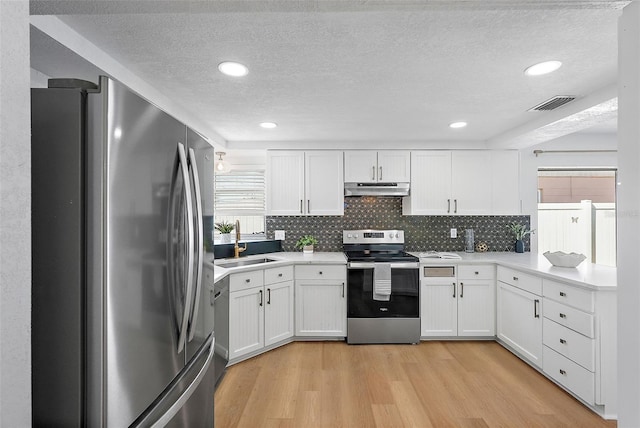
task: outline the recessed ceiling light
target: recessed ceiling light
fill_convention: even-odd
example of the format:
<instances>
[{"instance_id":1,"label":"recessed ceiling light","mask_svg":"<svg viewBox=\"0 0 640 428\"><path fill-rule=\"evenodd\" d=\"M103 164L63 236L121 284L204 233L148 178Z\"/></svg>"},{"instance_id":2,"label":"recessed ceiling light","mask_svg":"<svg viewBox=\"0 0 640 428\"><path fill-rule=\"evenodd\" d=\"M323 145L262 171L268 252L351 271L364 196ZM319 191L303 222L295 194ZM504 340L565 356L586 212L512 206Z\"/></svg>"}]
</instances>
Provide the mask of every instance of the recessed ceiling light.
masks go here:
<instances>
[{"instance_id":1,"label":"recessed ceiling light","mask_svg":"<svg viewBox=\"0 0 640 428\"><path fill-rule=\"evenodd\" d=\"M529 76L536 76L550 73L557 70L562 66L562 62L554 60L548 61L539 63L531 66L525 69L524 73Z\"/></svg>"},{"instance_id":2,"label":"recessed ceiling light","mask_svg":"<svg viewBox=\"0 0 640 428\"><path fill-rule=\"evenodd\" d=\"M235 62L223 62L218 65L219 71L227 75L235 77L240 77L244 76L248 74L248 69L245 65Z\"/></svg>"},{"instance_id":3,"label":"recessed ceiling light","mask_svg":"<svg viewBox=\"0 0 640 428\"><path fill-rule=\"evenodd\" d=\"M259 124L263 128L268 129L272 129L277 127L278 126L276 123L272 122L263 122Z\"/></svg>"},{"instance_id":4,"label":"recessed ceiling light","mask_svg":"<svg viewBox=\"0 0 640 428\"><path fill-rule=\"evenodd\" d=\"M449 125L449 127L454 129L463 128L467 126L467 122L461 121L457 122L454 122Z\"/></svg>"}]
</instances>

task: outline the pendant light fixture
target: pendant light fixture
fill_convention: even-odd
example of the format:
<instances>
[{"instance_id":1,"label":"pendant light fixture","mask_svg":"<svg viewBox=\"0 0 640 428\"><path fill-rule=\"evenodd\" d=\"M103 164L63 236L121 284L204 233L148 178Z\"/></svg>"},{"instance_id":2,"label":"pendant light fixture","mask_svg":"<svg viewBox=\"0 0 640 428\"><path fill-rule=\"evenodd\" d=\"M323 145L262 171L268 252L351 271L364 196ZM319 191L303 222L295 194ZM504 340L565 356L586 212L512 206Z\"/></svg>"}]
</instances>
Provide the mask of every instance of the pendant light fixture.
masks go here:
<instances>
[{"instance_id":1,"label":"pendant light fixture","mask_svg":"<svg viewBox=\"0 0 640 428\"><path fill-rule=\"evenodd\" d=\"M215 152L215 154L219 156L219 158L215 166L215 172L218 173L223 173L228 171L227 164L224 162L223 157L227 153L225 152Z\"/></svg>"}]
</instances>

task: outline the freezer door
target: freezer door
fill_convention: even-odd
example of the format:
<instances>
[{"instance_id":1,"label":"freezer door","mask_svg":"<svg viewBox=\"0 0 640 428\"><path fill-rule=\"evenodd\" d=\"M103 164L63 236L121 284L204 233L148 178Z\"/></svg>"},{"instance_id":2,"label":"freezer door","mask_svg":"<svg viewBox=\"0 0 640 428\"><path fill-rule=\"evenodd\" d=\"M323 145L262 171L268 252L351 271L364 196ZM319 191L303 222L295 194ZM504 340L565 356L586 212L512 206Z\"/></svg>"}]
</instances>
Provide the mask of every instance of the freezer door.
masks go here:
<instances>
[{"instance_id":1,"label":"freezer door","mask_svg":"<svg viewBox=\"0 0 640 428\"><path fill-rule=\"evenodd\" d=\"M158 397L184 367L186 355L177 352L179 333L172 304L178 294L186 300L186 290L172 292L168 276L167 243L170 238L168 214L172 174L177 154L177 145L185 139L185 126L116 81L101 77L101 93L90 95L89 122L93 125L88 143L91 149L88 175L90 179L89 222L92 226L88 244L90 252L89 268L94 277L90 284L88 335L89 387L88 391L89 425L120 427L129 426Z\"/></svg>"}]
</instances>

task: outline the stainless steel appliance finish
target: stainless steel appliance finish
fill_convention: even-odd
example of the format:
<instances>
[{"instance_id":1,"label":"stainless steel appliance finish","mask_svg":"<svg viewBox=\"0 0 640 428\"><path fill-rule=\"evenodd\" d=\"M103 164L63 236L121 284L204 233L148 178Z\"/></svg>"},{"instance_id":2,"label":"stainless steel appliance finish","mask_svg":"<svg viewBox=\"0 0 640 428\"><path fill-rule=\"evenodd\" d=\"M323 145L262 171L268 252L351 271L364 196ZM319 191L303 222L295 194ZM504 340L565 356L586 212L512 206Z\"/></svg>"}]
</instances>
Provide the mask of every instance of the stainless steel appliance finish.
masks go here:
<instances>
[{"instance_id":1,"label":"stainless steel appliance finish","mask_svg":"<svg viewBox=\"0 0 640 428\"><path fill-rule=\"evenodd\" d=\"M214 308L209 296L215 285L203 282L203 217L213 214L211 205L213 148L203 137L113 79L101 77L98 86L78 85L72 79L55 88L32 90L33 283L32 287L33 419L34 426L80 426L103 427L152 426L213 426L214 344Z\"/></svg>"},{"instance_id":2,"label":"stainless steel appliance finish","mask_svg":"<svg viewBox=\"0 0 640 428\"><path fill-rule=\"evenodd\" d=\"M419 284L419 258L404 252L404 232L400 230L343 230L343 248L348 259L347 282L347 342L351 344L378 343L417 343L420 339ZM376 273L382 266L390 268L390 293L387 299L376 296L375 289Z\"/></svg>"},{"instance_id":3,"label":"stainless steel appliance finish","mask_svg":"<svg viewBox=\"0 0 640 428\"><path fill-rule=\"evenodd\" d=\"M346 196L408 196L410 193L410 184L405 182L398 183L345 183L344 194Z\"/></svg>"}]
</instances>

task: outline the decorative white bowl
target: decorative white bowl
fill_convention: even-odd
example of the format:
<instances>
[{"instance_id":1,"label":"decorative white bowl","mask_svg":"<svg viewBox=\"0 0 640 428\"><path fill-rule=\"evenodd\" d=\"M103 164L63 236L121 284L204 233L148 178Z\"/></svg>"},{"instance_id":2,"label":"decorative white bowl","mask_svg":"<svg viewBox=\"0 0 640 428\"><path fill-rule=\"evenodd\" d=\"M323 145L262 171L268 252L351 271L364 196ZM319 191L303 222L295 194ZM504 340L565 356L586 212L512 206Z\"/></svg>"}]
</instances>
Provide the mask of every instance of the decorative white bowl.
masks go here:
<instances>
[{"instance_id":1,"label":"decorative white bowl","mask_svg":"<svg viewBox=\"0 0 640 428\"><path fill-rule=\"evenodd\" d=\"M560 267L568 267L572 268L576 267L586 259L586 255L572 252L573 253L566 253L561 251L551 252L548 251L543 254L552 265Z\"/></svg>"}]
</instances>

